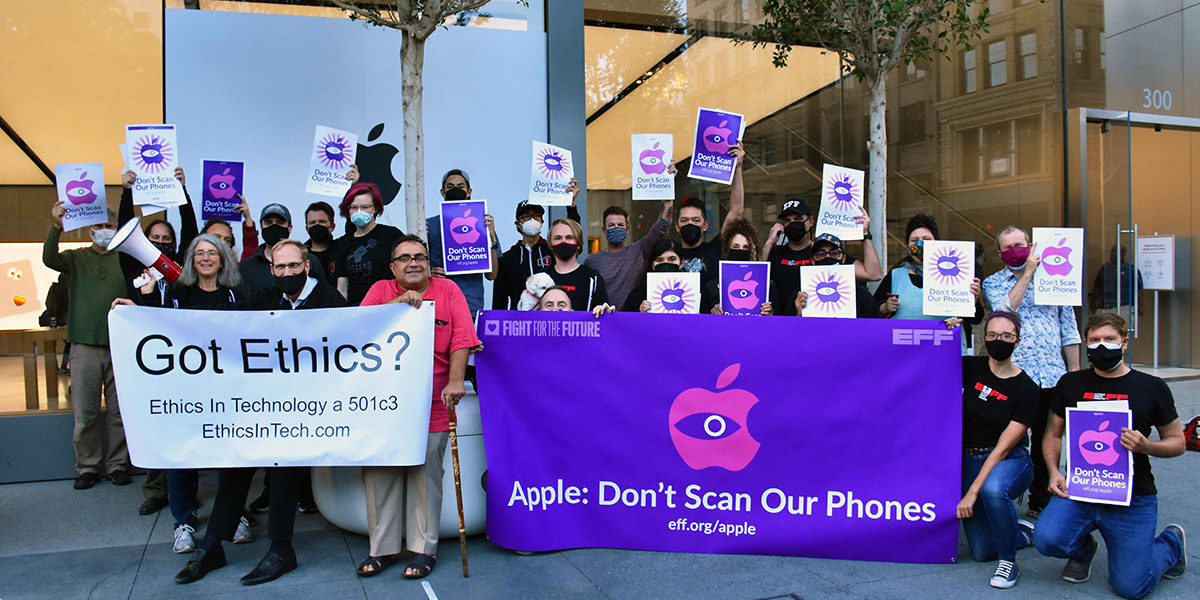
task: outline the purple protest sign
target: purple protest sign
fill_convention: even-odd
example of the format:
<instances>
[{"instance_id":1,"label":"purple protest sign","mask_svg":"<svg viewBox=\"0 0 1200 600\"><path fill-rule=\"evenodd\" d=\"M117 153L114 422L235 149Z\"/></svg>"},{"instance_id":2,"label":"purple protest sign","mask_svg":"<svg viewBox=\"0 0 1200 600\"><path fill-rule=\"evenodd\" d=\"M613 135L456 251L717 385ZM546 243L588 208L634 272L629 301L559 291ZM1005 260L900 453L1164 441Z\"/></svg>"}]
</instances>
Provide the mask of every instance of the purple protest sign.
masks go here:
<instances>
[{"instance_id":1,"label":"purple protest sign","mask_svg":"<svg viewBox=\"0 0 1200 600\"><path fill-rule=\"evenodd\" d=\"M1067 487L1071 499L1088 502L1129 506L1131 500L1132 490L1133 460L1132 454L1120 444L1121 427L1132 428L1130 410L1095 410L1081 408L1067 408L1066 421L1066 442L1068 446Z\"/></svg>"},{"instance_id":2,"label":"purple protest sign","mask_svg":"<svg viewBox=\"0 0 1200 600\"><path fill-rule=\"evenodd\" d=\"M486 200L468 200L466 201L448 201L441 204L441 222L445 270L447 274L484 273L491 270L491 252L485 224Z\"/></svg>"},{"instance_id":3,"label":"purple protest sign","mask_svg":"<svg viewBox=\"0 0 1200 600\"><path fill-rule=\"evenodd\" d=\"M694 144L688 177L729 185L732 181L736 159L728 154L729 146L740 143L745 124L744 115L705 108L698 108Z\"/></svg>"},{"instance_id":4,"label":"purple protest sign","mask_svg":"<svg viewBox=\"0 0 1200 600\"><path fill-rule=\"evenodd\" d=\"M233 222L241 222L242 216L238 209L241 203L237 196L243 192L243 180L244 164L240 162L218 161L204 160L203 165L203 180L201 214L203 220L218 218Z\"/></svg>"},{"instance_id":5,"label":"purple protest sign","mask_svg":"<svg viewBox=\"0 0 1200 600\"><path fill-rule=\"evenodd\" d=\"M769 262L748 262L720 261L720 304L724 314L742 316L761 315L763 304L769 301Z\"/></svg>"},{"instance_id":6,"label":"purple protest sign","mask_svg":"<svg viewBox=\"0 0 1200 600\"><path fill-rule=\"evenodd\" d=\"M604 547L683 552L769 554L880 561L948 563L956 560L961 469L961 367L957 338L939 322L783 318L729 319L713 315L610 314L484 311L478 327L487 350L476 357L488 466L488 531L491 541L506 548L537 551L584 547ZM587 357L541 373L535 390L512 376L537 356ZM711 351L689 352L686 360L674 360L671 340L695 339L700 332ZM827 344L799 344L784 352L762 352L758 340L828 340Z\"/></svg>"}]
</instances>

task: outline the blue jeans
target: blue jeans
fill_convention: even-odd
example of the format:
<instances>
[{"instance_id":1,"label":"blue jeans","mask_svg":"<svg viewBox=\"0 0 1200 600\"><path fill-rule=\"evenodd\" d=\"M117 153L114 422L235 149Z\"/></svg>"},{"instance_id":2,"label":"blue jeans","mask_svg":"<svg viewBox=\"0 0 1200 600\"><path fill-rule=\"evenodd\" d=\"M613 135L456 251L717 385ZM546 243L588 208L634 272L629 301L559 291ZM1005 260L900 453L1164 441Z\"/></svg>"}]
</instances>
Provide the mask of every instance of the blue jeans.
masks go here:
<instances>
[{"instance_id":1,"label":"blue jeans","mask_svg":"<svg viewBox=\"0 0 1200 600\"><path fill-rule=\"evenodd\" d=\"M197 498L199 470L193 469L169 469L167 473L168 503L175 522L175 527L184 524L196 526L195 520L192 514L200 506Z\"/></svg>"},{"instance_id":2,"label":"blue jeans","mask_svg":"<svg viewBox=\"0 0 1200 600\"><path fill-rule=\"evenodd\" d=\"M1124 598L1139 599L1149 594L1165 572L1175 565L1181 557L1182 542L1173 531L1165 531L1155 537L1157 514L1157 499L1154 495L1134 496L1129 507L1075 501L1054 496L1039 517L1034 538L1038 551L1047 556L1087 561L1095 555L1088 535L1098 529L1108 549L1109 584L1117 594Z\"/></svg>"},{"instance_id":3,"label":"blue jeans","mask_svg":"<svg viewBox=\"0 0 1200 600\"><path fill-rule=\"evenodd\" d=\"M1017 446L1010 451L1007 457L992 469L985 481L975 505L973 516L962 521L972 558L978 562L999 559L1013 561L1016 556L1016 550L1027 545L1025 538L1018 530L1016 510L1012 502L1027 489L1033 477L1033 466L1028 449L1023 446ZM964 495L975 480L988 456L983 454L973 456L963 453L962 490Z\"/></svg>"}]
</instances>

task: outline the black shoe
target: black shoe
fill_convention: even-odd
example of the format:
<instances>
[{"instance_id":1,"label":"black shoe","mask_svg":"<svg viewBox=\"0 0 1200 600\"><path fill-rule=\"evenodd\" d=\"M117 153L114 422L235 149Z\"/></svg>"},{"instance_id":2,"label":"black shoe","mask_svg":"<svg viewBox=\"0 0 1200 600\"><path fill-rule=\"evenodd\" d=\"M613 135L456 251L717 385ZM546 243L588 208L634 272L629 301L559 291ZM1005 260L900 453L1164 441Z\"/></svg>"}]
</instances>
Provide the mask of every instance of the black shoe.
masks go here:
<instances>
[{"instance_id":1,"label":"black shoe","mask_svg":"<svg viewBox=\"0 0 1200 600\"><path fill-rule=\"evenodd\" d=\"M127 471L118 469L109 474L109 478L113 485L122 486L128 485L132 483L132 480Z\"/></svg>"},{"instance_id":2,"label":"black shoe","mask_svg":"<svg viewBox=\"0 0 1200 600\"><path fill-rule=\"evenodd\" d=\"M97 473L89 472L85 472L80 474L76 479L73 485L74 489L79 490L91 489L100 479L99 475Z\"/></svg>"},{"instance_id":3,"label":"black shoe","mask_svg":"<svg viewBox=\"0 0 1200 600\"><path fill-rule=\"evenodd\" d=\"M297 568L297 562L294 552L284 555L274 552L270 552L259 562L255 569L239 580L244 585L256 585L272 581L283 575Z\"/></svg>"},{"instance_id":4,"label":"black shoe","mask_svg":"<svg viewBox=\"0 0 1200 600\"><path fill-rule=\"evenodd\" d=\"M269 507L269 489L264 489L262 493L253 501L248 506L249 511L256 513L266 512Z\"/></svg>"},{"instance_id":5,"label":"black shoe","mask_svg":"<svg viewBox=\"0 0 1200 600\"><path fill-rule=\"evenodd\" d=\"M144 516L159 512L163 507L167 506L168 502L165 498L150 497L152 498L146 498L139 508L137 513Z\"/></svg>"},{"instance_id":6,"label":"black shoe","mask_svg":"<svg viewBox=\"0 0 1200 600\"><path fill-rule=\"evenodd\" d=\"M312 514L319 513L319 509L313 497L311 489L301 493L298 505L299 512L307 514Z\"/></svg>"},{"instance_id":7,"label":"black shoe","mask_svg":"<svg viewBox=\"0 0 1200 600\"><path fill-rule=\"evenodd\" d=\"M218 547L212 550L200 549L195 552L194 557L175 577L175 583L186 584L200 580L209 572L220 568L226 565L226 558L222 547Z\"/></svg>"}]
</instances>

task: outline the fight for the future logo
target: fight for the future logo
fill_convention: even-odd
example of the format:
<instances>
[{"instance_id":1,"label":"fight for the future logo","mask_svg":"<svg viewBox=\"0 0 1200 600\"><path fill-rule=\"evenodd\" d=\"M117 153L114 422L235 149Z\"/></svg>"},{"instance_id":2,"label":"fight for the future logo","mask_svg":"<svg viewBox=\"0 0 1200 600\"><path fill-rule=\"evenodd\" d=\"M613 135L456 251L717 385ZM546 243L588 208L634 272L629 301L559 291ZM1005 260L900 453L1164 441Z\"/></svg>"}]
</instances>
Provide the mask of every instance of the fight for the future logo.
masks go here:
<instances>
[{"instance_id":1,"label":"fight for the future logo","mask_svg":"<svg viewBox=\"0 0 1200 600\"><path fill-rule=\"evenodd\" d=\"M740 372L741 363L735 363L725 368L716 380L716 391L699 388L686 389L674 399L668 417L670 436L679 455L689 467L695 470L717 467L736 472L748 466L760 448L760 443L752 437L747 427L748 412L760 400L748 390L730 388Z\"/></svg>"}]
</instances>

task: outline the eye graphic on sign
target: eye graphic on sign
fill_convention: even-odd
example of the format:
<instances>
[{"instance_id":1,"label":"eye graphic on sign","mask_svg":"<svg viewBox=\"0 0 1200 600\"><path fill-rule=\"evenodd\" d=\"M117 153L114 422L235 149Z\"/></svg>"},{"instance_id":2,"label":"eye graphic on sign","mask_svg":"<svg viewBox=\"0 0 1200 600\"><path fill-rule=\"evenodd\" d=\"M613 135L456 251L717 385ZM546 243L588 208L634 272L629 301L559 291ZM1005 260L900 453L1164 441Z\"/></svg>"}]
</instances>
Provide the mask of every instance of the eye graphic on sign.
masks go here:
<instances>
[{"instance_id":1,"label":"eye graphic on sign","mask_svg":"<svg viewBox=\"0 0 1200 600\"><path fill-rule=\"evenodd\" d=\"M844 174L833 178L829 187L832 196L833 208L840 210L845 210L856 204L859 198L861 193L853 178L848 174Z\"/></svg>"},{"instance_id":2,"label":"eye graphic on sign","mask_svg":"<svg viewBox=\"0 0 1200 600\"><path fill-rule=\"evenodd\" d=\"M965 276L967 263L966 258L962 256L952 248L941 249L935 256L929 257L933 260L934 270L933 275L937 282L944 285L960 283Z\"/></svg>"},{"instance_id":3,"label":"eye graphic on sign","mask_svg":"<svg viewBox=\"0 0 1200 600\"><path fill-rule=\"evenodd\" d=\"M656 312L678 313L689 312L696 312L699 301L698 294L690 287L675 279L665 279L654 285L655 289L651 290L647 296Z\"/></svg>"},{"instance_id":4,"label":"eye graphic on sign","mask_svg":"<svg viewBox=\"0 0 1200 600\"><path fill-rule=\"evenodd\" d=\"M341 168L350 164L353 152L348 141L344 136L334 133L329 133L318 142L316 150L319 162L328 168L334 169Z\"/></svg>"},{"instance_id":5,"label":"eye graphic on sign","mask_svg":"<svg viewBox=\"0 0 1200 600\"><path fill-rule=\"evenodd\" d=\"M814 293L810 296L809 305L821 312L833 313L842 309L850 302L850 291L848 283L836 274L830 273L823 276L814 287Z\"/></svg>"},{"instance_id":6,"label":"eye graphic on sign","mask_svg":"<svg viewBox=\"0 0 1200 600\"><path fill-rule=\"evenodd\" d=\"M717 380L716 392L700 388L687 389L678 395L672 403L668 417L669 433L678 454L690 468L696 470L717 467L730 471L739 471L748 466L761 446L750 434L747 425L749 411L759 400L752 392L730 387L740 372L741 363L726 366Z\"/></svg>"},{"instance_id":7,"label":"eye graphic on sign","mask_svg":"<svg viewBox=\"0 0 1200 600\"><path fill-rule=\"evenodd\" d=\"M571 164L564 154L555 149L549 148L544 148L538 154L535 160L535 164L542 175L553 179L560 179L565 178L570 168Z\"/></svg>"},{"instance_id":8,"label":"eye graphic on sign","mask_svg":"<svg viewBox=\"0 0 1200 600\"><path fill-rule=\"evenodd\" d=\"M1070 261L1070 255L1073 250L1072 248L1065 246L1067 240L1064 237L1059 243L1059 245L1046 248L1042 253L1042 264L1046 274L1056 276L1063 276L1068 275L1071 271L1073 266Z\"/></svg>"},{"instance_id":9,"label":"eye graphic on sign","mask_svg":"<svg viewBox=\"0 0 1200 600\"><path fill-rule=\"evenodd\" d=\"M1120 455L1115 446L1115 442L1119 436L1119 432L1107 430L1111 421L1103 421L1096 430L1083 431L1079 438L1078 446L1083 459L1089 463L1110 466L1116 463Z\"/></svg>"},{"instance_id":10,"label":"eye graphic on sign","mask_svg":"<svg viewBox=\"0 0 1200 600\"><path fill-rule=\"evenodd\" d=\"M730 418L720 414L712 413L696 413L678 421L675 425L679 432L694 438L703 439L721 439L731 436L743 427Z\"/></svg>"},{"instance_id":11,"label":"eye graphic on sign","mask_svg":"<svg viewBox=\"0 0 1200 600\"><path fill-rule=\"evenodd\" d=\"M139 171L153 174L165 170L168 163L173 160L174 151L168 142L156 135L144 135L135 142L133 150L133 160Z\"/></svg>"},{"instance_id":12,"label":"eye graphic on sign","mask_svg":"<svg viewBox=\"0 0 1200 600\"><path fill-rule=\"evenodd\" d=\"M467 208L463 213L461 217L457 217L451 220L449 227L451 236L457 244L467 244L474 243L480 238L480 233L477 227L478 222L478 218L471 216L472 210Z\"/></svg>"}]
</instances>

